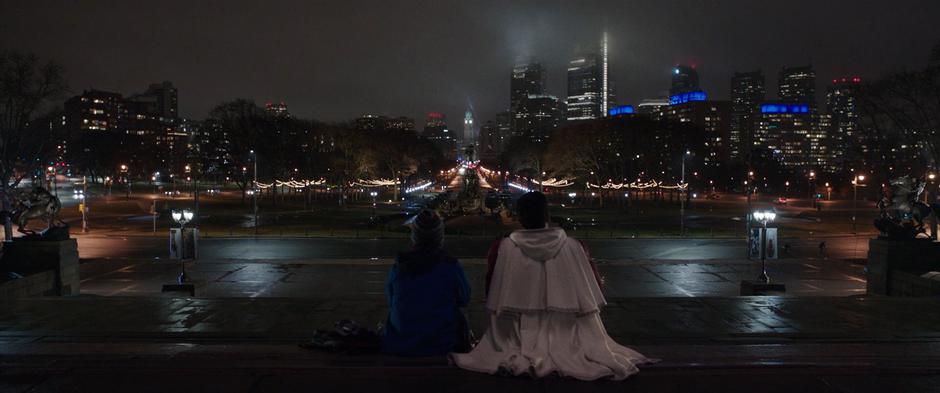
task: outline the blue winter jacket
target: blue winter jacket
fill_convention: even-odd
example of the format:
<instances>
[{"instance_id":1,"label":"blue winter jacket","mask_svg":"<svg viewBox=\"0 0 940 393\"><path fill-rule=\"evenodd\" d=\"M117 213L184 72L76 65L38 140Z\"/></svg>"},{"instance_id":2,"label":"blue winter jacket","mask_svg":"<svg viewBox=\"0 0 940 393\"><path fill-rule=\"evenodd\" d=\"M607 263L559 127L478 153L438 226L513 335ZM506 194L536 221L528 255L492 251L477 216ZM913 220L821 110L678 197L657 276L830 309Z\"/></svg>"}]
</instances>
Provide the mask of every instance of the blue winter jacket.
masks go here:
<instances>
[{"instance_id":1,"label":"blue winter jacket","mask_svg":"<svg viewBox=\"0 0 940 393\"><path fill-rule=\"evenodd\" d=\"M399 253L390 271L386 285L386 295L389 307L389 313L383 336L383 350L387 353L405 356L427 356L444 355L459 349L467 344L469 330L466 319L460 309L468 304L470 293L469 285L458 260L439 248L424 248Z\"/></svg>"}]
</instances>

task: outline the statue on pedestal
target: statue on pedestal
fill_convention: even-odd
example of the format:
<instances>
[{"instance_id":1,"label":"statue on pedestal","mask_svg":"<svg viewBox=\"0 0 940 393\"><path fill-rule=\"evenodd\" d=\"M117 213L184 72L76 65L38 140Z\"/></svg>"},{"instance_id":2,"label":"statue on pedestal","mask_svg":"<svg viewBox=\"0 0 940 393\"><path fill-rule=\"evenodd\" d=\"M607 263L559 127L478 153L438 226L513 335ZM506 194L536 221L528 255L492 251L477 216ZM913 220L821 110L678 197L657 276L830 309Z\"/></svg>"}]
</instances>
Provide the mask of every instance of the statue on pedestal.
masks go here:
<instances>
[{"instance_id":1,"label":"statue on pedestal","mask_svg":"<svg viewBox=\"0 0 940 393\"><path fill-rule=\"evenodd\" d=\"M921 201L920 196L924 189L925 183L923 179L914 178L910 176L904 176L890 181L890 185L883 190L883 196L877 205L880 210L880 216L875 220L874 225L881 233L881 237L896 240L907 240L925 236L925 227L926 221L932 212L937 212L940 208L939 204L928 205Z\"/></svg>"},{"instance_id":2,"label":"statue on pedestal","mask_svg":"<svg viewBox=\"0 0 940 393\"><path fill-rule=\"evenodd\" d=\"M68 226L63 223L56 224L57 215L61 208L61 201L44 188L36 187L28 191L22 191L14 195L12 220L17 223L17 231L26 235L24 238L30 240L63 240L68 238ZM33 219L41 219L47 222L47 228L39 232L27 228L27 223Z\"/></svg>"}]
</instances>

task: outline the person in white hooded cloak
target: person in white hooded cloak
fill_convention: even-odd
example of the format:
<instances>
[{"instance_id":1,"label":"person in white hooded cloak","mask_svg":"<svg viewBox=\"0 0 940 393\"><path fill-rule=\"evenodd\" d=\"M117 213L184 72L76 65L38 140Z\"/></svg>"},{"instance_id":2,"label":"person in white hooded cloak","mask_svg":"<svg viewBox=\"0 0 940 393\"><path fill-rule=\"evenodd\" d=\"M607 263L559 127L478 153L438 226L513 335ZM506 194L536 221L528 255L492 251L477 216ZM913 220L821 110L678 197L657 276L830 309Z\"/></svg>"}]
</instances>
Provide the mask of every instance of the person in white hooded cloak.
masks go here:
<instances>
[{"instance_id":1,"label":"person in white hooded cloak","mask_svg":"<svg viewBox=\"0 0 940 393\"><path fill-rule=\"evenodd\" d=\"M581 242L567 236L563 229L547 226L548 218L546 197L541 192L529 192L517 201L517 210L523 229L515 231L491 247L491 266L487 275L486 311L489 318L488 330L470 353L450 355L457 367L468 370L493 374L504 373L542 377L552 374L584 380L607 378L622 380L639 371L636 366L656 361L617 343L608 336L598 313L606 303L600 287L600 279Z\"/></svg>"}]
</instances>

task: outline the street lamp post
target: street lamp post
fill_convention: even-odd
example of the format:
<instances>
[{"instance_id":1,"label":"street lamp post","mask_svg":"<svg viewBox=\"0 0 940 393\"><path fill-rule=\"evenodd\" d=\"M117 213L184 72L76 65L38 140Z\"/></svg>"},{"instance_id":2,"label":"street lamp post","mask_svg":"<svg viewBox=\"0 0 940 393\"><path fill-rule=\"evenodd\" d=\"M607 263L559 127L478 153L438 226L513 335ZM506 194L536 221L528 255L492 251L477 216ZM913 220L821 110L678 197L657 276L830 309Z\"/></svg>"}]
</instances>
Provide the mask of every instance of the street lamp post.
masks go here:
<instances>
[{"instance_id":1,"label":"street lamp post","mask_svg":"<svg viewBox=\"0 0 940 393\"><path fill-rule=\"evenodd\" d=\"M770 282L770 279L766 271L766 253L767 255L766 245L767 223L771 222L775 219L776 213L772 211L755 211L752 215L754 219L762 224L761 231L760 253L761 259L761 272L758 277L758 281L766 284Z\"/></svg>"},{"instance_id":2,"label":"street lamp post","mask_svg":"<svg viewBox=\"0 0 940 393\"><path fill-rule=\"evenodd\" d=\"M860 182L865 180L865 175L856 175L852 181L853 189L853 209L852 218L853 234L857 234L857 189Z\"/></svg>"},{"instance_id":3,"label":"street lamp post","mask_svg":"<svg viewBox=\"0 0 940 393\"><path fill-rule=\"evenodd\" d=\"M87 205L87 177L83 175L82 188L77 196L80 202L80 210L82 214L82 232L87 233L88 231L86 214L88 210Z\"/></svg>"},{"instance_id":4,"label":"street lamp post","mask_svg":"<svg viewBox=\"0 0 940 393\"><path fill-rule=\"evenodd\" d=\"M685 236L685 197L682 193L682 188L679 189L680 193L680 237ZM685 166L686 157L692 153L688 150L682 155L681 176L681 183L685 184ZM688 195L688 187L686 184L685 194Z\"/></svg>"},{"instance_id":5,"label":"street lamp post","mask_svg":"<svg viewBox=\"0 0 940 393\"><path fill-rule=\"evenodd\" d=\"M938 230L938 218L935 212L929 215L930 227L930 240L937 240L938 238L937 234ZM929 190L925 194L925 198L924 203L929 205L928 199L928 193L930 196L930 200L937 202L937 196L930 190L934 189L933 184L936 177L935 173L930 173L927 177L931 186Z\"/></svg>"},{"instance_id":6,"label":"street lamp post","mask_svg":"<svg viewBox=\"0 0 940 393\"><path fill-rule=\"evenodd\" d=\"M928 184L932 185L936 177L936 175L932 173L929 173L927 177L929 181ZM925 187L924 198L924 204L928 203L928 194L930 194L930 189Z\"/></svg>"},{"instance_id":7,"label":"street lamp post","mask_svg":"<svg viewBox=\"0 0 940 393\"><path fill-rule=\"evenodd\" d=\"M175 222L179 223L180 227L180 241L177 245L177 255L180 265L181 272L178 278L178 283L183 284L187 279L183 257L185 238L185 224L191 221L194 215L193 212L187 209L183 209L182 211L177 210L173 210L171 214L172 217Z\"/></svg>"},{"instance_id":8,"label":"street lamp post","mask_svg":"<svg viewBox=\"0 0 940 393\"><path fill-rule=\"evenodd\" d=\"M120 167L122 175L123 174L126 187L126 199L129 200L129 196L131 191L131 187L129 179L129 170L127 165L123 164Z\"/></svg>"},{"instance_id":9,"label":"street lamp post","mask_svg":"<svg viewBox=\"0 0 940 393\"><path fill-rule=\"evenodd\" d=\"M810 197L812 200L812 208L816 208L818 202L816 196L816 175L814 171L810 169L809 174L809 183L808 185L810 189Z\"/></svg>"},{"instance_id":10,"label":"street lamp post","mask_svg":"<svg viewBox=\"0 0 940 393\"><path fill-rule=\"evenodd\" d=\"M198 217L199 215L199 190L197 186L197 181L195 172L190 164L185 165L185 171L187 174L187 178L191 183L193 199L195 216Z\"/></svg>"},{"instance_id":11,"label":"street lamp post","mask_svg":"<svg viewBox=\"0 0 940 393\"><path fill-rule=\"evenodd\" d=\"M258 192L257 161L258 160L256 152L254 150L250 150L251 155L253 164L253 191L252 195L253 199L254 230L255 234L255 238L257 238L258 234Z\"/></svg>"},{"instance_id":12,"label":"street lamp post","mask_svg":"<svg viewBox=\"0 0 940 393\"><path fill-rule=\"evenodd\" d=\"M376 210L377 204L376 199L378 194L376 191L372 191L371 190L370 195L372 198L372 218L374 222L376 215Z\"/></svg>"},{"instance_id":13,"label":"street lamp post","mask_svg":"<svg viewBox=\"0 0 940 393\"><path fill-rule=\"evenodd\" d=\"M57 183L57 176L56 171L54 166L50 166L46 169L49 171L50 178L51 176L52 187L54 191L54 195L58 198Z\"/></svg>"}]
</instances>

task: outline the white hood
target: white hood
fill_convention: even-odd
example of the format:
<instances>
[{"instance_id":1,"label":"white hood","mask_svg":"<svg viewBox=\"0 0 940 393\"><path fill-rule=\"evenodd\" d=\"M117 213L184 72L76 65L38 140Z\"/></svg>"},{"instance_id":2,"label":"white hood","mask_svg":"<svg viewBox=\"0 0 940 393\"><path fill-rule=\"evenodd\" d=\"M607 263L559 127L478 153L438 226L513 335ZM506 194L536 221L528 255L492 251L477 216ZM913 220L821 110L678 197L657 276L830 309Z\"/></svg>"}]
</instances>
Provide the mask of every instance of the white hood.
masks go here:
<instances>
[{"instance_id":1,"label":"white hood","mask_svg":"<svg viewBox=\"0 0 940 393\"><path fill-rule=\"evenodd\" d=\"M512 232L509 237L512 242L528 257L541 262L549 260L556 256L564 245L567 238L565 231L557 227L550 227L541 229L523 229Z\"/></svg>"}]
</instances>

